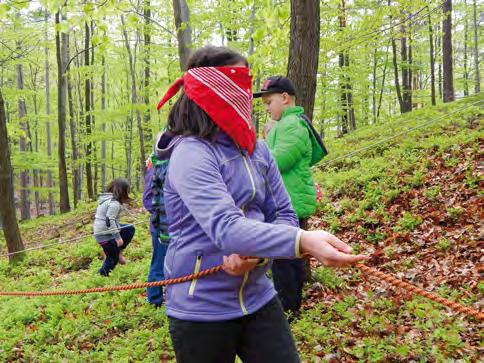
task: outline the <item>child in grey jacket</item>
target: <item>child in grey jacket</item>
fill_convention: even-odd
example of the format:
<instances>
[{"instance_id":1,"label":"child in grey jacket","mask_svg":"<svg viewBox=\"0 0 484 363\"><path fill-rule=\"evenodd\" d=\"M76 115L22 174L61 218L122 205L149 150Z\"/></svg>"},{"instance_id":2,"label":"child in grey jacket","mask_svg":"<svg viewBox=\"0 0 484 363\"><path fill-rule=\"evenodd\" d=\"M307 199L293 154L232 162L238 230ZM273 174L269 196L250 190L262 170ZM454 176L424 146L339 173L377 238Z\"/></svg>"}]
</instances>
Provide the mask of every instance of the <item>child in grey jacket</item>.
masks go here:
<instances>
[{"instance_id":1,"label":"child in grey jacket","mask_svg":"<svg viewBox=\"0 0 484 363\"><path fill-rule=\"evenodd\" d=\"M122 178L114 179L108 186L106 193L102 193L99 197L93 227L95 238L98 243L103 249L106 256L102 266L99 271L102 276L108 276L118 263L125 264L126 262L122 254L122 250L124 250L131 241L135 232L134 226L119 223L119 216L122 209L122 204L126 203L130 201L129 195L130 186L127 180Z\"/></svg>"}]
</instances>

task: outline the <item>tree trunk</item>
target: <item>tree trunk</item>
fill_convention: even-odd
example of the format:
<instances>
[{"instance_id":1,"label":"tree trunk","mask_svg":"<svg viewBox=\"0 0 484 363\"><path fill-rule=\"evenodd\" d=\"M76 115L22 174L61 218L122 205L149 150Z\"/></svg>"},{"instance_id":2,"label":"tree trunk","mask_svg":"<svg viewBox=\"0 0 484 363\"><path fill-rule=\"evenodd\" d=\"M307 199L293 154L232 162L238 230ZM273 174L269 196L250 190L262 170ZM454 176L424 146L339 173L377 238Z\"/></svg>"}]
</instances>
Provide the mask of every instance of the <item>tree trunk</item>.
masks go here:
<instances>
[{"instance_id":1,"label":"tree trunk","mask_svg":"<svg viewBox=\"0 0 484 363\"><path fill-rule=\"evenodd\" d=\"M385 53L386 55L383 71L381 86L379 96L378 105L376 115L376 121L378 120L381 108L382 102L383 93L384 89L386 76L389 53L388 52L390 44L390 40L387 45Z\"/></svg>"},{"instance_id":2,"label":"tree trunk","mask_svg":"<svg viewBox=\"0 0 484 363\"><path fill-rule=\"evenodd\" d=\"M400 113L405 113L405 108L404 103L401 92L399 81L399 77L397 61L396 47L396 43L394 38L392 37L391 41L392 45L392 56L394 71L394 77L395 87L400 108Z\"/></svg>"},{"instance_id":3,"label":"tree trunk","mask_svg":"<svg viewBox=\"0 0 484 363\"><path fill-rule=\"evenodd\" d=\"M320 1L291 0L291 13L290 36L289 53L287 73L288 77L293 81L297 92L297 98L296 103L304 108L306 114L311 120L313 116L314 103L315 97L319 56L320 36Z\"/></svg>"},{"instance_id":4,"label":"tree trunk","mask_svg":"<svg viewBox=\"0 0 484 363\"><path fill-rule=\"evenodd\" d=\"M372 79L372 118L373 123L376 123L376 86L377 78L376 80L377 66L377 48L375 47L373 54L373 58Z\"/></svg>"},{"instance_id":5,"label":"tree trunk","mask_svg":"<svg viewBox=\"0 0 484 363\"><path fill-rule=\"evenodd\" d=\"M34 93L32 97L33 101L34 113L35 118L34 127L34 138L29 130L30 148L30 152L34 152L38 153L38 117L37 88L37 75L40 67L36 67L35 71L30 63L29 68L30 72L32 89ZM34 197L35 211L35 216L38 217L41 213L41 204L39 188L41 187L38 169L34 169L33 172ZM28 123L29 129L30 131L30 123Z\"/></svg>"},{"instance_id":6,"label":"tree trunk","mask_svg":"<svg viewBox=\"0 0 484 363\"><path fill-rule=\"evenodd\" d=\"M479 24L477 20L477 9L476 0L473 1L473 5L474 35L474 57L475 79L475 93L480 93L480 74L479 62L478 39L478 30Z\"/></svg>"},{"instance_id":7,"label":"tree trunk","mask_svg":"<svg viewBox=\"0 0 484 363\"><path fill-rule=\"evenodd\" d=\"M75 113L73 96L71 75L70 72L70 67L66 70L67 80L67 91L68 95L69 115L69 122L71 145L72 152L71 159L72 177L73 177L72 181L74 204L75 209L80 199L80 177L81 171L79 163L79 156L77 136L77 114ZM70 43L67 46L67 58L65 59L70 59Z\"/></svg>"},{"instance_id":8,"label":"tree trunk","mask_svg":"<svg viewBox=\"0 0 484 363\"><path fill-rule=\"evenodd\" d=\"M101 143L101 158L102 162L101 169L101 191L105 193L106 183L106 141L104 137ZM105 57L103 54L102 59L102 67L101 90L101 109L104 114L106 107L106 85L105 62ZM103 121L101 125L102 132L105 133L106 131L106 123Z\"/></svg>"},{"instance_id":9,"label":"tree trunk","mask_svg":"<svg viewBox=\"0 0 484 363\"><path fill-rule=\"evenodd\" d=\"M401 59L402 88L403 112L407 112L410 111L409 106L409 97L410 87L409 82L410 76L409 78L408 61L408 55L407 40L406 36L402 36L401 39L401 45L400 49ZM406 34L406 27L402 25L401 29L401 33L404 35Z\"/></svg>"},{"instance_id":10,"label":"tree trunk","mask_svg":"<svg viewBox=\"0 0 484 363\"><path fill-rule=\"evenodd\" d=\"M23 170L20 174L21 189L20 194L21 204L20 208L22 220L27 220L31 218L30 209L29 177L29 170ZM20 127L23 133L19 139L19 147L21 152L25 153L27 150L27 130L28 129L27 122L25 118L27 113L26 108L25 101L22 94L21 94L18 100L18 114L20 121ZM16 68L17 74L17 89L21 91L24 89L23 72L23 68L22 64L17 64Z\"/></svg>"},{"instance_id":11,"label":"tree trunk","mask_svg":"<svg viewBox=\"0 0 484 363\"><path fill-rule=\"evenodd\" d=\"M79 175L78 192L79 200L83 199L83 191L82 187L84 180L84 170L83 168L85 161L80 161L83 157L82 152L85 151L84 143L80 141L84 139L84 133L86 129L85 122L85 117L84 112L85 108L83 98L82 85L82 81L81 77L80 72L76 72L76 87L75 87L78 104L78 114L77 133L77 137L78 145L77 147L79 160L78 163ZM80 57L75 57L74 61L77 70L81 67L81 62ZM79 48L77 43L77 39L74 31L74 45L76 54L79 54Z\"/></svg>"},{"instance_id":12,"label":"tree trunk","mask_svg":"<svg viewBox=\"0 0 484 363\"><path fill-rule=\"evenodd\" d=\"M179 54L180 68L182 71L186 70L187 62L191 54L192 37L189 16L189 8L186 0L173 0L173 4L174 12L175 23L177 30L178 48Z\"/></svg>"},{"instance_id":13,"label":"tree trunk","mask_svg":"<svg viewBox=\"0 0 484 363\"><path fill-rule=\"evenodd\" d=\"M412 45L412 41L411 24L410 27L409 34L408 55L408 83L407 104L407 111L412 111L412 102L413 82L413 68L412 66L413 62Z\"/></svg>"},{"instance_id":14,"label":"tree trunk","mask_svg":"<svg viewBox=\"0 0 484 363\"><path fill-rule=\"evenodd\" d=\"M152 133L151 122L151 116L150 109L151 111L150 96L150 66L151 44L151 32L152 28L149 20L151 16L150 0L145 0L144 9L145 22L144 27L144 86L144 101L146 109L143 115L143 126L145 143L145 153L151 151L151 145L153 137Z\"/></svg>"},{"instance_id":15,"label":"tree trunk","mask_svg":"<svg viewBox=\"0 0 484 363\"><path fill-rule=\"evenodd\" d=\"M45 60L45 83L46 105L46 114L47 118L46 125L47 151L48 158L51 159L52 153L51 128L50 130L50 73L49 52L47 46L44 48ZM55 212L55 206L53 193L49 189L48 196L49 214L54 216ZM53 185L52 171L48 169L47 174L47 187L52 189ZM48 15L46 12L45 19L46 26L45 35L46 45L48 41L48 33L47 29L48 21Z\"/></svg>"},{"instance_id":16,"label":"tree trunk","mask_svg":"<svg viewBox=\"0 0 484 363\"><path fill-rule=\"evenodd\" d=\"M98 178L98 172L97 149L97 144L94 140L92 143L92 164L94 169L93 184L93 194L95 198L97 196L98 184L97 186ZM94 111L95 110L94 89L94 72L90 71L90 83L91 89L90 94L91 98L90 102L91 118L91 124L92 130L96 131ZM94 21L91 20L91 30L90 34L92 50L91 48L91 59L90 63L91 67L95 65L94 61L95 59L94 57L95 51L92 45L92 39L94 35Z\"/></svg>"},{"instance_id":17,"label":"tree trunk","mask_svg":"<svg viewBox=\"0 0 484 363\"><path fill-rule=\"evenodd\" d=\"M125 42L126 49L128 54L128 58L131 81L131 103L132 107L131 114L131 120L132 116L133 109L136 109L136 115L137 125L139 132L140 154L139 167L138 169L141 175L143 174L144 170L144 162L145 158L144 141L143 130L141 120L141 115L139 110L137 106L138 101L136 83L136 72L133 57L130 46L128 41L128 37L124 22L124 18L125 17L121 16L121 20L123 28L123 34Z\"/></svg>"},{"instance_id":18,"label":"tree trunk","mask_svg":"<svg viewBox=\"0 0 484 363\"><path fill-rule=\"evenodd\" d=\"M438 83L439 99L443 99L442 82L442 47L441 40L442 40L440 28L440 23L439 23L435 26L437 27L436 32L436 45L435 54L440 54L440 60L438 66Z\"/></svg>"},{"instance_id":19,"label":"tree trunk","mask_svg":"<svg viewBox=\"0 0 484 363\"><path fill-rule=\"evenodd\" d=\"M8 253L11 253L24 250L24 246L21 237L16 217L16 213L14 197L13 175L13 171L10 158L10 152L8 143L7 124L5 107L2 93L0 88L0 194L2 197L2 203L0 203L0 220L7 246ZM9 256L9 261L12 263L20 260L24 257L24 253L14 254Z\"/></svg>"},{"instance_id":20,"label":"tree trunk","mask_svg":"<svg viewBox=\"0 0 484 363\"><path fill-rule=\"evenodd\" d=\"M468 30L467 7L467 2L468 1L464 0L464 49L463 60L464 72L463 76L464 96L468 96L469 94L469 87L468 82L469 78L468 67L468 46L467 48L468 42Z\"/></svg>"},{"instance_id":21,"label":"tree trunk","mask_svg":"<svg viewBox=\"0 0 484 363\"><path fill-rule=\"evenodd\" d=\"M62 214L70 211L68 188L67 172L65 152L66 120L66 100L67 92L66 71L65 67L67 63L67 56L68 38L66 33L59 34L56 30L56 52L57 60L58 82L58 154L59 180L60 202L60 210ZM56 24L60 24L60 14L59 10L56 14L55 19ZM65 20L65 16L62 16L62 20Z\"/></svg>"},{"instance_id":22,"label":"tree trunk","mask_svg":"<svg viewBox=\"0 0 484 363\"><path fill-rule=\"evenodd\" d=\"M434 49L433 30L431 20L431 16L430 12L429 7L427 7L428 14L428 18L429 40L429 46L430 60L431 82L431 101L433 106L437 105L436 104L435 78L435 60L434 56L435 54Z\"/></svg>"},{"instance_id":23,"label":"tree trunk","mask_svg":"<svg viewBox=\"0 0 484 363\"><path fill-rule=\"evenodd\" d=\"M442 38L443 80L443 102L451 102L455 100L453 81L453 62L452 39L452 0L444 0L442 9L444 18L442 25L443 34Z\"/></svg>"},{"instance_id":24,"label":"tree trunk","mask_svg":"<svg viewBox=\"0 0 484 363\"><path fill-rule=\"evenodd\" d=\"M91 158L92 152L92 142L91 137L92 133L91 110L91 80L89 76L85 76L85 122L87 143L85 152L86 162L85 166L86 170L86 180L88 195L89 200L94 200L93 180L92 173L92 162ZM90 27L86 20L85 24L84 55L84 59L86 68L88 68L90 63L89 51L90 45Z\"/></svg>"}]
</instances>

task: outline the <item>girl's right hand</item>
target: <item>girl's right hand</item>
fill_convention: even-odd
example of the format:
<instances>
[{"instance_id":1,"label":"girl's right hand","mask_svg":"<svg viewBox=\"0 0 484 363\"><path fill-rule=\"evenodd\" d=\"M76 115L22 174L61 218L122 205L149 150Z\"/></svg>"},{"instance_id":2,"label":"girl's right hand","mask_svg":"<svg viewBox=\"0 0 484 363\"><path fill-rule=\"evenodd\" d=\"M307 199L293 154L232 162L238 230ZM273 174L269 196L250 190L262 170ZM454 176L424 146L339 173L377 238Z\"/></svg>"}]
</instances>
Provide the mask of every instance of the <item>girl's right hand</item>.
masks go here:
<instances>
[{"instance_id":1,"label":"girl's right hand","mask_svg":"<svg viewBox=\"0 0 484 363\"><path fill-rule=\"evenodd\" d=\"M223 270L230 275L234 276L238 276L242 275L246 272L250 271L255 268L259 261L259 259L255 258L244 258L237 254L232 254L228 256L223 256Z\"/></svg>"},{"instance_id":2,"label":"girl's right hand","mask_svg":"<svg viewBox=\"0 0 484 363\"><path fill-rule=\"evenodd\" d=\"M316 231L303 231L301 238L301 254L310 254L325 265L335 267L341 267L353 265L368 258L363 255L353 255L351 247L330 233L322 230L318 230Z\"/></svg>"},{"instance_id":3,"label":"girl's right hand","mask_svg":"<svg viewBox=\"0 0 484 363\"><path fill-rule=\"evenodd\" d=\"M124 243L125 242L121 239L116 239L116 242L118 247L122 247Z\"/></svg>"}]
</instances>

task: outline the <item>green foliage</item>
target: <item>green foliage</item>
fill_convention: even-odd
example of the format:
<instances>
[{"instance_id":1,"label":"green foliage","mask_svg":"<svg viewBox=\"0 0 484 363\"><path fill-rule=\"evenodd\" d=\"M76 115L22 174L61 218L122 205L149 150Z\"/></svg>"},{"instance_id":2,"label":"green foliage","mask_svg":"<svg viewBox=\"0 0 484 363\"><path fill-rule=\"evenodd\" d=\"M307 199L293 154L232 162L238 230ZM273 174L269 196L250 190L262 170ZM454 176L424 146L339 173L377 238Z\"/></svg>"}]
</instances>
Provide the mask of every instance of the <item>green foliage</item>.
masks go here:
<instances>
[{"instance_id":1,"label":"green foliage","mask_svg":"<svg viewBox=\"0 0 484 363\"><path fill-rule=\"evenodd\" d=\"M411 231L415 229L416 227L422 223L422 218L419 216L415 216L408 212L404 212L401 218L398 220L397 225L395 228L396 231Z\"/></svg>"},{"instance_id":2,"label":"green foliage","mask_svg":"<svg viewBox=\"0 0 484 363\"><path fill-rule=\"evenodd\" d=\"M446 209L446 211L448 215L451 219L456 220L463 214L464 210L464 209L459 207L455 208L454 207L450 207Z\"/></svg>"},{"instance_id":3,"label":"green foliage","mask_svg":"<svg viewBox=\"0 0 484 363\"><path fill-rule=\"evenodd\" d=\"M451 240L444 238L440 238L436 246L439 250L444 252L448 250L452 247L452 243Z\"/></svg>"},{"instance_id":4,"label":"green foliage","mask_svg":"<svg viewBox=\"0 0 484 363\"><path fill-rule=\"evenodd\" d=\"M315 281L319 282L326 288L331 290L335 290L341 286L344 281L335 273L334 269L323 267L319 267L312 272L312 277Z\"/></svg>"}]
</instances>

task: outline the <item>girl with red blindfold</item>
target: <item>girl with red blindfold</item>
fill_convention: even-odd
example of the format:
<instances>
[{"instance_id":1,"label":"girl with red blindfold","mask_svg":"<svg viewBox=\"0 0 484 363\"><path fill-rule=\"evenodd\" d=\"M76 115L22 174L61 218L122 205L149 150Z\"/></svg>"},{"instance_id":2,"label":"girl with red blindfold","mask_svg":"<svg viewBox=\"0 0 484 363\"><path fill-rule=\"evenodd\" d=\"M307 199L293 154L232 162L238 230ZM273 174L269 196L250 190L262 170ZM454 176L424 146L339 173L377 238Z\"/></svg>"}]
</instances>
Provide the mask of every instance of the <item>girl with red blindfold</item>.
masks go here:
<instances>
[{"instance_id":1,"label":"girl with red blindfold","mask_svg":"<svg viewBox=\"0 0 484 363\"><path fill-rule=\"evenodd\" d=\"M266 274L274 258L298 258L303 254L310 254L328 266L343 266L353 264L365 258L351 254L351 248L330 233L323 231L305 231L301 229L276 165L266 145L261 141L257 141L254 127L251 122L252 80L246 59L234 51L221 47L204 47L193 54L188 63L188 72L174 83L158 105L158 110L183 87L183 91L169 112L167 131L155 147L159 159L170 159L164 187L164 198L169 227L170 242L165 260L165 278L180 277L224 263L224 270L201 279L168 286L166 290L166 310L169 320L171 337L178 362L234 362L236 354L245 362L300 362L290 329L272 282Z\"/></svg>"}]
</instances>

